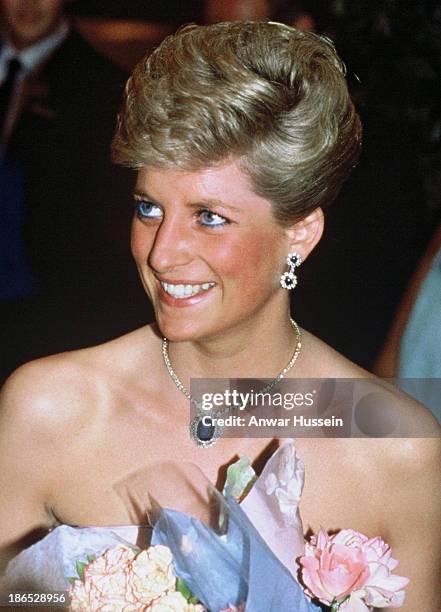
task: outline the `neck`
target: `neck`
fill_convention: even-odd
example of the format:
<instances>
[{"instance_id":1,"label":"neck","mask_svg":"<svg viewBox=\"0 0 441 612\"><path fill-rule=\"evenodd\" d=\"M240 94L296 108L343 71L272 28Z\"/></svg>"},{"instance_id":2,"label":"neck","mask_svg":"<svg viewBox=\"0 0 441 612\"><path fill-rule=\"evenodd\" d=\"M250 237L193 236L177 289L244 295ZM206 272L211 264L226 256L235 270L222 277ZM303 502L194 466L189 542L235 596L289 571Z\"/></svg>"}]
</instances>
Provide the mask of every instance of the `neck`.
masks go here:
<instances>
[{"instance_id":1,"label":"neck","mask_svg":"<svg viewBox=\"0 0 441 612\"><path fill-rule=\"evenodd\" d=\"M297 344L297 336L290 322L288 309L270 320L253 317L251 322L243 322L240 326L225 333L220 337L190 342L169 343L169 355L174 370L183 383L188 388L190 378L274 378L284 368L292 356Z\"/></svg>"}]
</instances>

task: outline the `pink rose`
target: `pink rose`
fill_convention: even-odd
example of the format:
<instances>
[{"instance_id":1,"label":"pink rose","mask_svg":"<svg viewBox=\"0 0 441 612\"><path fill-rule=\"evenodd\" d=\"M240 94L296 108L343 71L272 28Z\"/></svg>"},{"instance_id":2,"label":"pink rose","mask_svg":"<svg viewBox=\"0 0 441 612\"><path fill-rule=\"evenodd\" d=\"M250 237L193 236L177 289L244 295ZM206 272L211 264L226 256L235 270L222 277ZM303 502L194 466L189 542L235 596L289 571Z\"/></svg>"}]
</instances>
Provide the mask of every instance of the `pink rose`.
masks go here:
<instances>
[{"instance_id":1,"label":"pink rose","mask_svg":"<svg viewBox=\"0 0 441 612\"><path fill-rule=\"evenodd\" d=\"M392 572L398 565L398 561L392 558L390 546L385 543L379 536L375 538L367 539L363 544L364 552L369 565L370 575L364 587L365 595L365 600L368 605L379 608L386 607L397 608L403 605L405 597L404 589L410 583L408 578L392 574Z\"/></svg>"},{"instance_id":2,"label":"pink rose","mask_svg":"<svg viewBox=\"0 0 441 612\"><path fill-rule=\"evenodd\" d=\"M324 530L320 530L317 538L313 537L310 543L305 544L305 554L300 560L302 567L302 578L311 595L316 597L321 601L329 605L335 600L342 600L353 591L363 586L369 574L368 565L362 550L356 547L347 546L343 543L333 541L336 536L329 536Z\"/></svg>"},{"instance_id":3,"label":"pink rose","mask_svg":"<svg viewBox=\"0 0 441 612\"><path fill-rule=\"evenodd\" d=\"M300 559L302 579L307 588L308 594L329 605L334 601L342 602L349 594L350 596L340 608L346 612L362 612L370 606L381 607L400 607L404 601L404 588L408 585L409 579L392 574L398 563L391 555L391 549L380 537L369 538L351 529L346 529L330 537L322 528L316 537L312 537L305 547L305 555Z\"/></svg>"}]
</instances>

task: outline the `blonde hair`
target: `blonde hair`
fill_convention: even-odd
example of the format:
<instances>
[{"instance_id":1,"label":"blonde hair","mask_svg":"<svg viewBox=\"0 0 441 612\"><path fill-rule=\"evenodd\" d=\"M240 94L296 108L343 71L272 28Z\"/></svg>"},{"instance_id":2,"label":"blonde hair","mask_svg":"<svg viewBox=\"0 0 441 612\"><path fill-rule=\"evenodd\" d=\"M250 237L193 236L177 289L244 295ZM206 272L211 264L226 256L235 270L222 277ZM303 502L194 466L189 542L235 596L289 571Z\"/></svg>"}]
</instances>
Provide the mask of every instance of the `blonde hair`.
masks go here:
<instances>
[{"instance_id":1,"label":"blonde hair","mask_svg":"<svg viewBox=\"0 0 441 612\"><path fill-rule=\"evenodd\" d=\"M331 42L326 38L273 22L233 22L204 26L190 25L167 37L157 49L137 65L127 84L124 103L113 142L113 157L116 162L136 169L145 166L178 168L190 171L236 159L249 177L252 190L272 202L275 217L282 223L294 223L319 206L324 207L333 201L358 158L361 140L361 126L348 92L344 76L344 67Z\"/></svg>"}]
</instances>

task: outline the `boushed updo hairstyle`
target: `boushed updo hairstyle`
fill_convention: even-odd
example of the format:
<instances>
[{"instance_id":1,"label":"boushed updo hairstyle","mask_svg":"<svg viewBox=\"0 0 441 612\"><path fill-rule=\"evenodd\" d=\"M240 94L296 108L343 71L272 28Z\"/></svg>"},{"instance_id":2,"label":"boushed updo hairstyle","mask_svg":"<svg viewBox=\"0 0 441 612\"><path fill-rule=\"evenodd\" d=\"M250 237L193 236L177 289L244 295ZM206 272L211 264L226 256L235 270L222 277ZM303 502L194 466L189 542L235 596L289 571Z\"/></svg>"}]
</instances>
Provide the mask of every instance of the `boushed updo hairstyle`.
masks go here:
<instances>
[{"instance_id":1,"label":"boushed updo hairstyle","mask_svg":"<svg viewBox=\"0 0 441 612\"><path fill-rule=\"evenodd\" d=\"M271 201L276 219L283 224L296 222L318 207L325 207L332 202L358 159L361 140L361 125L347 90L343 65L330 41L313 33L299 31L286 25L269 22L233 22L202 26L190 25L167 37L157 49L137 65L127 85L124 103L113 142L113 157L116 162L136 169L147 165L191 171L233 160L237 161L249 177L253 192Z\"/></svg>"}]
</instances>

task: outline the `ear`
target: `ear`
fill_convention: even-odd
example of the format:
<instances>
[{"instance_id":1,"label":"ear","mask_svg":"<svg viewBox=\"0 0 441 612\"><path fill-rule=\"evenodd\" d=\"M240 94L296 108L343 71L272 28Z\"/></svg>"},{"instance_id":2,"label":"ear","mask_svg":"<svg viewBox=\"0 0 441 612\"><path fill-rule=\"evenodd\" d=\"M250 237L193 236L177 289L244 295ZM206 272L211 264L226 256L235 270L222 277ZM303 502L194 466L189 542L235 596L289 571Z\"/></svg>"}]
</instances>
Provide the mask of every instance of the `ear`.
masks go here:
<instances>
[{"instance_id":1,"label":"ear","mask_svg":"<svg viewBox=\"0 0 441 612\"><path fill-rule=\"evenodd\" d=\"M324 217L323 210L319 207L302 220L298 222L287 230L290 247L290 252L295 252L299 253L303 261L307 258L310 253L319 241L323 233L324 227Z\"/></svg>"}]
</instances>

